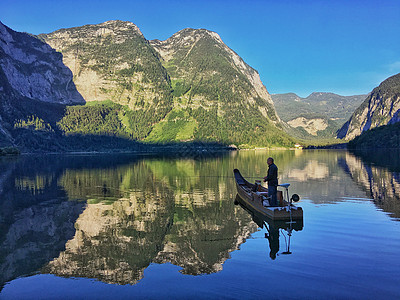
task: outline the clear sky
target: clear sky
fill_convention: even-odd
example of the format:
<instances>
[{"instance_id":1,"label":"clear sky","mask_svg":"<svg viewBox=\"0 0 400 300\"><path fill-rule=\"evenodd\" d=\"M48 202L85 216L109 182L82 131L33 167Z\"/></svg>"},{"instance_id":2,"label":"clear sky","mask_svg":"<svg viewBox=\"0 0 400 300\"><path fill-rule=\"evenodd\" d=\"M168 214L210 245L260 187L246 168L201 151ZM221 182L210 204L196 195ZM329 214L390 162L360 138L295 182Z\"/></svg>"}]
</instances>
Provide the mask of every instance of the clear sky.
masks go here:
<instances>
[{"instance_id":1,"label":"clear sky","mask_svg":"<svg viewBox=\"0 0 400 300\"><path fill-rule=\"evenodd\" d=\"M116 0L77 1L1 0L0 7L0 21L17 31L23 31L35 34L46 33L62 28L72 27L118 19L135 23L147 39L166 39L176 32L187 27L208 29L217 32L225 43L236 52L250 65L257 70L270 93L294 92L301 96L306 96L312 92L331 92L347 95L368 93L384 79L400 72L400 0L394 0L330 0L278 0L274 1L232 0L227 1L217 0L186 1L180 0L164 1L144 0L140 1Z\"/></svg>"}]
</instances>

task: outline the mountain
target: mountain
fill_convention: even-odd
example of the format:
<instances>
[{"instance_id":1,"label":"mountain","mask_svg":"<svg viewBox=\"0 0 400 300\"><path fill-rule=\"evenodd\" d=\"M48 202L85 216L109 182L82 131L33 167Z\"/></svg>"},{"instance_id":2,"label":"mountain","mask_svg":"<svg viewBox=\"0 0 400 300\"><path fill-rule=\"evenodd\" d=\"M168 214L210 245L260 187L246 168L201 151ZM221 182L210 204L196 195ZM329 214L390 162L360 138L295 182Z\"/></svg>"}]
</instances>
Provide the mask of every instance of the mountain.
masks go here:
<instances>
[{"instance_id":1,"label":"mountain","mask_svg":"<svg viewBox=\"0 0 400 300\"><path fill-rule=\"evenodd\" d=\"M343 139L351 140L363 132L379 126L396 123L400 121L400 73L385 80L377 87L370 94L365 100L355 111L347 122L342 127L338 132L337 137Z\"/></svg>"},{"instance_id":2,"label":"mountain","mask_svg":"<svg viewBox=\"0 0 400 300\"><path fill-rule=\"evenodd\" d=\"M335 138L336 132L362 102L368 96L364 95L343 96L332 93L314 92L304 99L293 93L277 94L272 95L272 99L279 117L291 127L287 127L288 132L300 138Z\"/></svg>"},{"instance_id":3,"label":"mountain","mask_svg":"<svg viewBox=\"0 0 400 300\"><path fill-rule=\"evenodd\" d=\"M39 102L49 107L49 111L56 109L61 105L72 104L81 104L85 102L83 98L76 89L73 80L73 73L62 63L62 55L34 36L24 33L15 32L0 22L0 145L7 146L15 144L15 138L12 134L15 119L22 118L35 112Z\"/></svg>"},{"instance_id":4,"label":"mountain","mask_svg":"<svg viewBox=\"0 0 400 300\"><path fill-rule=\"evenodd\" d=\"M3 98L5 94L12 95L16 98L36 99L44 102L64 104L77 104L84 103L84 99L76 90L72 77L72 72L62 63L62 55L37 38L29 34L16 32L6 26L0 22L0 83L0 89Z\"/></svg>"},{"instance_id":5,"label":"mountain","mask_svg":"<svg viewBox=\"0 0 400 300\"><path fill-rule=\"evenodd\" d=\"M90 135L98 140L104 138L111 148L127 141L136 141L148 143L193 141L256 146L293 146L294 140L286 134L276 113L270 96L256 71L245 63L237 54L224 44L218 34L204 29L184 29L165 41L147 41L137 26L130 22L110 21L104 23L58 30L54 32L37 36L13 32L17 44L23 36L45 47L59 61L47 62L48 68L54 68L53 63L63 69L51 77L63 83L59 76L68 73L70 85L77 97L62 98L62 93L58 92L60 98L47 98L32 96L38 103L32 108L24 102L19 110L10 106L11 116L6 120L0 119L0 131L6 127L8 136L5 140L13 140L12 144L27 150L37 146L44 152L43 139L54 152L61 148L67 151L71 150L70 140ZM36 51L32 42L17 45L27 53ZM9 86L10 69L2 66L5 81ZM81 145L76 150L83 151L89 142L82 141L72 143ZM111 142L110 137L123 139ZM35 86L40 90L42 81ZM18 61L13 61L10 65L18 65ZM1 119L8 113L0 113ZM37 73L44 77L40 68ZM5 40L3 32L0 39ZM54 107L47 104L62 105ZM22 65L22 72L27 67ZM29 86L31 81L22 86ZM11 92L7 91L7 98Z\"/></svg>"},{"instance_id":6,"label":"mountain","mask_svg":"<svg viewBox=\"0 0 400 300\"><path fill-rule=\"evenodd\" d=\"M217 33L203 29L194 29L188 28L178 32L168 39L164 41L154 40L149 42L160 54L163 59L163 63L171 77L176 96L180 97L185 95L189 92L189 96L193 102L198 102L202 105L210 105L206 100L213 100L217 99L223 102L229 102L236 98L242 100L244 96L247 100L245 104L249 109L251 104L256 103L260 105L256 108L265 116L277 123L278 119L273 107L273 103L270 95L260 79L258 72L244 62L235 52L225 45L220 37Z\"/></svg>"},{"instance_id":7,"label":"mountain","mask_svg":"<svg viewBox=\"0 0 400 300\"><path fill-rule=\"evenodd\" d=\"M349 141L347 148L351 149L376 149L381 148L400 149L400 122L377 127L370 130L365 131L360 135Z\"/></svg>"},{"instance_id":8,"label":"mountain","mask_svg":"<svg viewBox=\"0 0 400 300\"><path fill-rule=\"evenodd\" d=\"M127 106L132 109L138 109L143 108L140 102L144 99L146 105L167 107L171 88L169 78L166 71L162 66L157 54L144 37L137 26L131 22L109 21L98 25L88 25L65 29L61 29L49 34L42 34L38 36L45 41L52 47L63 54L63 62L74 73L74 81L79 91L86 101L100 101L109 100Z\"/></svg>"},{"instance_id":9,"label":"mountain","mask_svg":"<svg viewBox=\"0 0 400 300\"><path fill-rule=\"evenodd\" d=\"M104 23L58 30L49 34L43 34L39 36L52 47L63 54L63 62L73 73L77 88L87 102L110 100L125 107L113 105L108 115L114 120L105 122L119 123L113 126L114 130L104 130L107 134L127 136L134 139L144 139L152 129L152 125L161 121L172 108L171 86L168 74L161 64L158 54L149 44L136 25L130 22L114 21L109 21ZM95 125L92 129L88 129L86 124L76 124L75 119L82 115L90 114L86 108L77 108L63 119L63 127L69 133L84 132L95 133L97 127L105 127L88 118L86 123ZM75 124L71 129L70 123Z\"/></svg>"},{"instance_id":10,"label":"mountain","mask_svg":"<svg viewBox=\"0 0 400 300\"><path fill-rule=\"evenodd\" d=\"M211 140L215 139L226 142L257 144L259 145L288 144L290 139L280 131L281 127L270 96L260 79L259 74L242 60L235 52L225 45L217 33L203 29L192 29L188 28L178 32L165 41L154 40L149 42L158 52L162 58L163 65L170 74L174 97L174 108L170 114L171 118L158 125L149 137L157 139L167 134L176 122L183 122L181 128L187 129L186 133L181 131L177 134L190 138L192 130L195 138L206 140Z\"/></svg>"}]
</instances>

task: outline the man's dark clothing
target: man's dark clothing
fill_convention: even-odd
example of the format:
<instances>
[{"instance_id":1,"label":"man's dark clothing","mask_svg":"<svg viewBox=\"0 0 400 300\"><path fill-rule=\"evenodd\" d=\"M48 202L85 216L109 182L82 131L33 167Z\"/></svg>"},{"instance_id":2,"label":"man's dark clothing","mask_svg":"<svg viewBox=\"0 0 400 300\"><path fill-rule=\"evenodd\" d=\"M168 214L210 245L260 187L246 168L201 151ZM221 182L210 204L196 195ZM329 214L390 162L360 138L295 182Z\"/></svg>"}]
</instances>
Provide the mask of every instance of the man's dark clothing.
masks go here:
<instances>
[{"instance_id":1,"label":"man's dark clothing","mask_svg":"<svg viewBox=\"0 0 400 300\"><path fill-rule=\"evenodd\" d=\"M265 181L269 182L268 183L268 195L271 197L269 201L271 206L278 206L277 200L277 196L278 176L278 170L277 166L273 163L269 165L267 177Z\"/></svg>"},{"instance_id":2,"label":"man's dark clothing","mask_svg":"<svg viewBox=\"0 0 400 300\"><path fill-rule=\"evenodd\" d=\"M278 170L277 166L273 163L270 165L269 165L267 177L265 181L269 182L268 183L268 186L278 186Z\"/></svg>"}]
</instances>

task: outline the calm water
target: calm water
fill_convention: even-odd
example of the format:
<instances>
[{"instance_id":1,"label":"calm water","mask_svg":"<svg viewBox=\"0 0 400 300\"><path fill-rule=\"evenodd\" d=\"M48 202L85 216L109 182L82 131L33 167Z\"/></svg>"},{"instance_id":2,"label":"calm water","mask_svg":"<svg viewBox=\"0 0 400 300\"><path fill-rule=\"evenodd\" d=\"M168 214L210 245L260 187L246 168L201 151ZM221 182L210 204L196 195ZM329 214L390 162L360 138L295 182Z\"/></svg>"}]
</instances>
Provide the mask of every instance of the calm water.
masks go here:
<instances>
[{"instance_id":1,"label":"calm water","mask_svg":"<svg viewBox=\"0 0 400 300\"><path fill-rule=\"evenodd\" d=\"M398 153L355 154L325 150L321 151L242 151L217 157L175 158L140 157L127 155L113 156L64 156L24 157L0 160L0 298L211 298L253 299L258 298L311 298L398 299L400 295L400 165ZM259 228L245 209L233 204L237 193L231 170L238 168L250 181L265 175L267 156L273 156L279 168L280 181L291 183L291 193L299 193L304 213L304 227L291 233L290 254L286 254L289 233L283 229L271 231L270 239L265 238L266 228Z\"/></svg>"}]
</instances>

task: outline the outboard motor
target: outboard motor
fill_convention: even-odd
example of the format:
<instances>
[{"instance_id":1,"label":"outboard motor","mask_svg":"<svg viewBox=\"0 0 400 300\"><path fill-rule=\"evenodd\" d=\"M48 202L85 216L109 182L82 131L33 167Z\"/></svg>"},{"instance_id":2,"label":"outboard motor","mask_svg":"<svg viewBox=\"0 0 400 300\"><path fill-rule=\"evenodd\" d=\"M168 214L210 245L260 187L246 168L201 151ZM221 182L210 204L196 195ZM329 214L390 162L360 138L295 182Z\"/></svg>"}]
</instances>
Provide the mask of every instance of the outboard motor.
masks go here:
<instances>
[{"instance_id":1,"label":"outboard motor","mask_svg":"<svg viewBox=\"0 0 400 300\"><path fill-rule=\"evenodd\" d=\"M290 200L293 202L298 202L300 199L299 195L297 194L293 194Z\"/></svg>"}]
</instances>

